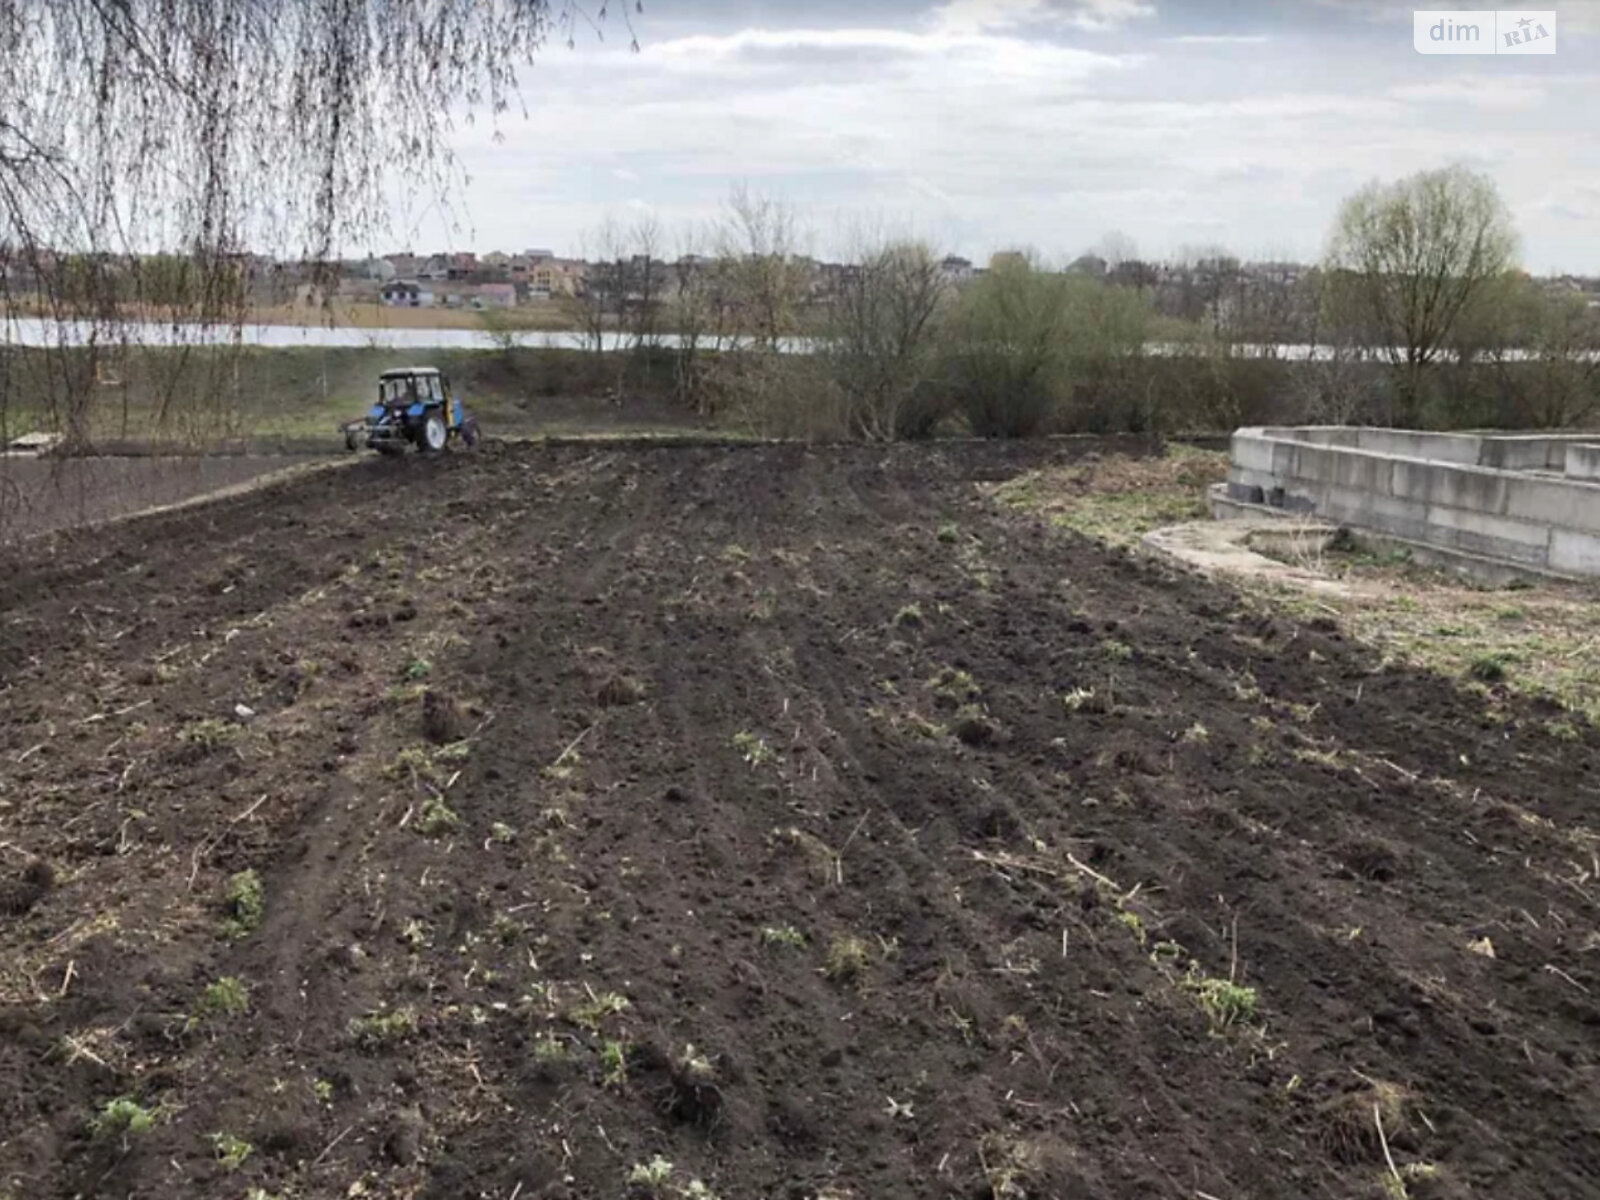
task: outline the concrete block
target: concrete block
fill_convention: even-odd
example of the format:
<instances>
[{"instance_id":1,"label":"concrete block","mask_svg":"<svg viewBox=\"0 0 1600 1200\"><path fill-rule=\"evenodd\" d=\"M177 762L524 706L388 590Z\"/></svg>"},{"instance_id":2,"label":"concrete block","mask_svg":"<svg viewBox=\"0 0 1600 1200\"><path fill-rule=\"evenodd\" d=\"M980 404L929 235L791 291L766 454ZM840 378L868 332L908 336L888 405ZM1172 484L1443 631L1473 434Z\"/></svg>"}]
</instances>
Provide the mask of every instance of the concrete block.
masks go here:
<instances>
[{"instance_id":1,"label":"concrete block","mask_svg":"<svg viewBox=\"0 0 1600 1200\"><path fill-rule=\"evenodd\" d=\"M1473 435L1441 434L1402 430L1363 430L1359 445L1361 449L1393 456L1459 464L1475 464L1478 460L1480 439Z\"/></svg>"},{"instance_id":2,"label":"concrete block","mask_svg":"<svg viewBox=\"0 0 1600 1200\"><path fill-rule=\"evenodd\" d=\"M1509 516L1575 530L1600 532L1600 484L1560 479L1521 478L1512 480L1505 512Z\"/></svg>"},{"instance_id":3,"label":"concrete block","mask_svg":"<svg viewBox=\"0 0 1600 1200\"><path fill-rule=\"evenodd\" d=\"M1549 527L1534 523L1517 521L1464 510L1434 506L1429 508L1427 516L1430 534L1426 540L1472 553L1535 566L1542 566L1548 556Z\"/></svg>"},{"instance_id":4,"label":"concrete block","mask_svg":"<svg viewBox=\"0 0 1600 1200\"><path fill-rule=\"evenodd\" d=\"M1488 436L1481 439L1481 450L1477 460L1478 465L1496 469L1523 471L1548 469L1556 445L1549 436Z\"/></svg>"},{"instance_id":5,"label":"concrete block","mask_svg":"<svg viewBox=\"0 0 1600 1200\"><path fill-rule=\"evenodd\" d=\"M1236 433L1231 441L1230 456L1231 463L1241 467L1268 472L1273 468L1274 443L1266 438L1243 437Z\"/></svg>"},{"instance_id":6,"label":"concrete block","mask_svg":"<svg viewBox=\"0 0 1600 1200\"><path fill-rule=\"evenodd\" d=\"M1282 478L1269 471L1257 471L1235 466L1230 469L1227 479L1230 484L1257 489L1265 489L1281 485Z\"/></svg>"},{"instance_id":7,"label":"concrete block","mask_svg":"<svg viewBox=\"0 0 1600 1200\"><path fill-rule=\"evenodd\" d=\"M1564 472L1567 478L1586 480L1600 480L1600 444L1571 443L1564 447Z\"/></svg>"},{"instance_id":8,"label":"concrete block","mask_svg":"<svg viewBox=\"0 0 1600 1200\"><path fill-rule=\"evenodd\" d=\"M1438 528L1468 532L1486 537L1532 545L1544 546L1548 539L1549 527L1541 524L1513 519L1470 510L1434 505L1427 508L1427 520Z\"/></svg>"},{"instance_id":9,"label":"concrete block","mask_svg":"<svg viewBox=\"0 0 1600 1200\"><path fill-rule=\"evenodd\" d=\"M1430 531L1427 504L1385 496L1377 496L1352 488L1330 487L1323 496L1318 515L1328 520L1358 528L1373 530L1412 540L1427 541Z\"/></svg>"},{"instance_id":10,"label":"concrete block","mask_svg":"<svg viewBox=\"0 0 1600 1200\"><path fill-rule=\"evenodd\" d=\"M1395 460L1388 456L1350 451L1334 454L1331 464L1333 473L1330 481L1342 487L1352 487L1377 495L1391 495Z\"/></svg>"},{"instance_id":11,"label":"concrete block","mask_svg":"<svg viewBox=\"0 0 1600 1200\"><path fill-rule=\"evenodd\" d=\"M1600 535L1553 529L1550 533L1548 553L1548 564L1551 570L1565 574L1588 576L1600 575Z\"/></svg>"},{"instance_id":12,"label":"concrete block","mask_svg":"<svg viewBox=\"0 0 1600 1200\"><path fill-rule=\"evenodd\" d=\"M1291 440L1277 440L1272 443L1273 451L1272 472L1280 478L1288 478L1297 476L1296 463L1301 444Z\"/></svg>"},{"instance_id":13,"label":"concrete block","mask_svg":"<svg viewBox=\"0 0 1600 1200\"><path fill-rule=\"evenodd\" d=\"M1421 463L1402 461L1395 464L1392 489L1395 496L1455 508L1468 509L1496 515L1505 513L1509 488L1520 481L1513 476L1481 468L1439 463Z\"/></svg>"}]
</instances>

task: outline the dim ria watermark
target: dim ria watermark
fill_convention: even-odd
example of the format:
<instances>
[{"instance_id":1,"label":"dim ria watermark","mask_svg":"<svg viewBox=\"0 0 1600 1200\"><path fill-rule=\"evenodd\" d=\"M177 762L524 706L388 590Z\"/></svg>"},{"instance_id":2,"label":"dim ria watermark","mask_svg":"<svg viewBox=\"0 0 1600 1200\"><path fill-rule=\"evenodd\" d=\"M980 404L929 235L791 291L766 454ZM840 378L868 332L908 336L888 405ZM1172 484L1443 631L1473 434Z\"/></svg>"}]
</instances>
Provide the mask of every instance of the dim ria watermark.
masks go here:
<instances>
[{"instance_id":1,"label":"dim ria watermark","mask_svg":"<svg viewBox=\"0 0 1600 1200\"><path fill-rule=\"evenodd\" d=\"M1556 12L1552 10L1415 10L1414 15L1414 46L1422 54L1555 54L1557 45Z\"/></svg>"}]
</instances>

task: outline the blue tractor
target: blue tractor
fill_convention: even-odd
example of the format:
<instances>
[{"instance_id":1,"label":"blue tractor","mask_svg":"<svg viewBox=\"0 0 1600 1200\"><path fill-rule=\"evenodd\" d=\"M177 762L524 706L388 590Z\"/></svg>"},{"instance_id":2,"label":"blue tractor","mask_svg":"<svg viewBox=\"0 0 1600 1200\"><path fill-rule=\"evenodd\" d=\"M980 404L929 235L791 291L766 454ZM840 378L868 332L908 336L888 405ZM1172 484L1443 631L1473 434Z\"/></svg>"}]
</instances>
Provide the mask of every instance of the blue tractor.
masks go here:
<instances>
[{"instance_id":1,"label":"blue tractor","mask_svg":"<svg viewBox=\"0 0 1600 1200\"><path fill-rule=\"evenodd\" d=\"M460 399L453 395L449 379L435 367L408 367L385 371L380 375L377 401L363 418L342 426L347 449L354 451L363 446L387 453L403 453L409 445L425 453L441 452L453 438L470 448L480 439L476 419L466 414Z\"/></svg>"}]
</instances>

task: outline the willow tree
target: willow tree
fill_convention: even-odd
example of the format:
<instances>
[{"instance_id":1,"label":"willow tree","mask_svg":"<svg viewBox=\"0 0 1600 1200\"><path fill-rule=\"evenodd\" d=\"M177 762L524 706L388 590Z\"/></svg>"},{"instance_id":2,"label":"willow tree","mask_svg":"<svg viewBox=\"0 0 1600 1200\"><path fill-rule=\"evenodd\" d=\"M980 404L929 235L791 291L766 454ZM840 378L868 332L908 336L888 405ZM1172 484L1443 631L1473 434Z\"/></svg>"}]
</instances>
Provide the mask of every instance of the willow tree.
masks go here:
<instances>
[{"instance_id":1,"label":"willow tree","mask_svg":"<svg viewBox=\"0 0 1600 1200\"><path fill-rule=\"evenodd\" d=\"M49 339L48 353L0 354L0 436L22 403L71 437L84 437L97 391L97 348L126 343L130 310L148 316L153 304L174 332L162 342L191 338L194 326L240 324L253 251L299 259L325 283L333 256L382 230L396 195L407 190L441 203L460 174L448 143L453 121L500 115L519 102L516 71L549 45L602 26L604 5L591 12L578 0L0 0L0 296L6 323L0 342L16 344L20 320L31 317L30 340ZM163 399L157 416L175 417Z\"/></svg>"},{"instance_id":2,"label":"willow tree","mask_svg":"<svg viewBox=\"0 0 1600 1200\"><path fill-rule=\"evenodd\" d=\"M1347 199L1339 210L1329 248L1329 266L1352 284L1356 301L1392 368L1395 385L1394 419L1401 424L1415 424L1421 416L1424 378L1428 368L1439 359L1464 311L1514 265L1516 240L1510 216L1491 179L1459 166L1443 170L1423 171L1391 184L1372 184Z\"/></svg>"}]
</instances>

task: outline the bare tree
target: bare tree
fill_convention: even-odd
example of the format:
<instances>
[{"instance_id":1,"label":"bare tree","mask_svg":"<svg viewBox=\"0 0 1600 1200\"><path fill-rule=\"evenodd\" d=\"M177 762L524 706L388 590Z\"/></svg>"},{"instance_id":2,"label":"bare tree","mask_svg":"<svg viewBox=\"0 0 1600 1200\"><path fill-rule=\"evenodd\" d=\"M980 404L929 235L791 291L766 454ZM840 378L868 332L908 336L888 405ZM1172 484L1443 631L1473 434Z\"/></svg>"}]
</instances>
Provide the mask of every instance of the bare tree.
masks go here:
<instances>
[{"instance_id":1,"label":"bare tree","mask_svg":"<svg viewBox=\"0 0 1600 1200\"><path fill-rule=\"evenodd\" d=\"M622 307L625 284L622 265L625 234L613 216L607 215L597 227L582 234L578 241L579 257L586 264L582 281L571 291L562 293L557 302L559 310L575 325L580 347L599 355L606 350L605 335L616 323Z\"/></svg>"},{"instance_id":2,"label":"bare tree","mask_svg":"<svg viewBox=\"0 0 1600 1200\"><path fill-rule=\"evenodd\" d=\"M669 273L670 283L666 290L666 307L677 344L674 386L679 401L701 416L711 416L714 408L713 391L708 387L711 361L736 341L735 311L726 260L708 257L704 251L710 239L703 230L691 224L680 230L676 243L676 258Z\"/></svg>"},{"instance_id":3,"label":"bare tree","mask_svg":"<svg viewBox=\"0 0 1600 1200\"><path fill-rule=\"evenodd\" d=\"M752 192L743 182L732 188L720 232L718 254L727 261L731 283L739 307L742 327L760 349L775 353L784 339L797 333L808 281L800 252L801 232L796 211L784 201Z\"/></svg>"},{"instance_id":4,"label":"bare tree","mask_svg":"<svg viewBox=\"0 0 1600 1200\"><path fill-rule=\"evenodd\" d=\"M1509 213L1489 177L1460 167L1421 172L1391 184L1373 183L1347 199L1339 210L1327 255L1331 266L1349 272L1359 285L1359 297L1380 338L1379 349L1393 369L1395 388L1394 420L1415 425L1421 416L1424 375L1445 349L1453 327L1473 299L1514 264L1516 240Z\"/></svg>"},{"instance_id":5,"label":"bare tree","mask_svg":"<svg viewBox=\"0 0 1600 1200\"><path fill-rule=\"evenodd\" d=\"M660 340L659 322L666 279L666 265L662 258L663 234L658 219L652 214L643 214L625 231L623 240L627 258L621 272L623 283L620 310L635 350L643 350L658 347Z\"/></svg>"},{"instance_id":6,"label":"bare tree","mask_svg":"<svg viewBox=\"0 0 1600 1200\"><path fill-rule=\"evenodd\" d=\"M1359 317L1352 311L1359 303L1357 284L1347 273L1320 270L1313 281L1315 292L1309 310L1308 342L1311 347L1309 359L1293 375L1299 394L1298 399L1305 419L1316 423L1349 424L1369 415L1372 405L1373 350L1363 332Z\"/></svg>"},{"instance_id":7,"label":"bare tree","mask_svg":"<svg viewBox=\"0 0 1600 1200\"><path fill-rule=\"evenodd\" d=\"M925 243L902 241L858 249L856 262L830 307L823 339L836 382L847 403L852 431L872 440L927 436L942 414L930 387L936 341L937 315L947 290L938 257Z\"/></svg>"}]
</instances>

